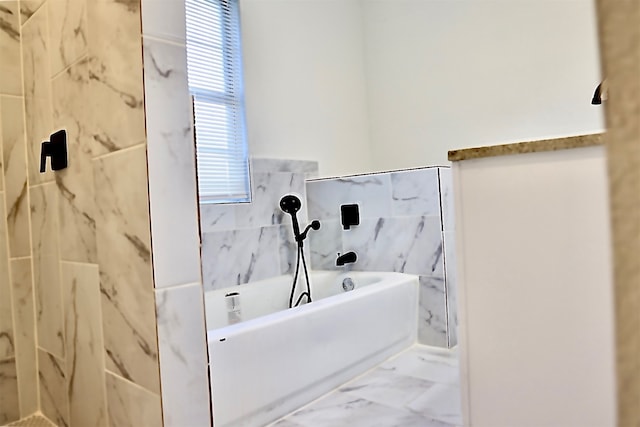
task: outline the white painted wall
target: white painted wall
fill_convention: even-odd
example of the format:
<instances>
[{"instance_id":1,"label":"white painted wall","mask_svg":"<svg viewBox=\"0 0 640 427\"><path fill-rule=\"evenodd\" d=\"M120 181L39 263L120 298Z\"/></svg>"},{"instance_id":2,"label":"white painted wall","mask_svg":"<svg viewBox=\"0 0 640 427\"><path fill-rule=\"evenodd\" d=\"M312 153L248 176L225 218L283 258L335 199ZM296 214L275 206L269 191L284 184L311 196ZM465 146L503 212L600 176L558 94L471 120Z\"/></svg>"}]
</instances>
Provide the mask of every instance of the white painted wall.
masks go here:
<instances>
[{"instance_id":1,"label":"white painted wall","mask_svg":"<svg viewBox=\"0 0 640 427\"><path fill-rule=\"evenodd\" d=\"M449 149L597 132L603 129L602 108L590 104L592 94L600 79L594 0L364 0L366 63L372 148L375 168L395 168L445 162Z\"/></svg>"},{"instance_id":2,"label":"white painted wall","mask_svg":"<svg viewBox=\"0 0 640 427\"><path fill-rule=\"evenodd\" d=\"M367 118L362 19L359 0L240 0L245 78L246 113L249 143L252 156L256 157L297 159L318 161L321 175L326 176L368 171L372 169Z\"/></svg>"},{"instance_id":3,"label":"white painted wall","mask_svg":"<svg viewBox=\"0 0 640 427\"><path fill-rule=\"evenodd\" d=\"M460 349L465 426L482 427L599 427L616 425L613 290L605 148L599 146L554 152L537 153L455 162L453 166L456 210Z\"/></svg>"},{"instance_id":4,"label":"white painted wall","mask_svg":"<svg viewBox=\"0 0 640 427\"><path fill-rule=\"evenodd\" d=\"M449 149L594 132L603 130L602 108L590 105L591 96L600 79L594 0L241 0L241 8L248 132L252 155L263 157L285 157L320 161L321 176L448 163L445 158Z\"/></svg>"}]
</instances>

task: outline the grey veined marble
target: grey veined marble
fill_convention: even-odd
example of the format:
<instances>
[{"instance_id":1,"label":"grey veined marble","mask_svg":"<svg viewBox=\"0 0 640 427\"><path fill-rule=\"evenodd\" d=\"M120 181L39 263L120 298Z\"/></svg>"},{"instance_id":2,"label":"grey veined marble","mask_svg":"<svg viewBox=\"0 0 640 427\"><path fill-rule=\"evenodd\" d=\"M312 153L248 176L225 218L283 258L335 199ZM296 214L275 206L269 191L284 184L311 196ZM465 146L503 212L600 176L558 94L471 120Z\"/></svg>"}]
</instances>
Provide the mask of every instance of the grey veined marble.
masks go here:
<instances>
[{"instance_id":1,"label":"grey veined marble","mask_svg":"<svg viewBox=\"0 0 640 427\"><path fill-rule=\"evenodd\" d=\"M450 427L462 425L458 365L455 352L417 345L383 363L366 374L347 383L334 392L274 423L271 427L391 427L395 426L410 427Z\"/></svg>"}]
</instances>

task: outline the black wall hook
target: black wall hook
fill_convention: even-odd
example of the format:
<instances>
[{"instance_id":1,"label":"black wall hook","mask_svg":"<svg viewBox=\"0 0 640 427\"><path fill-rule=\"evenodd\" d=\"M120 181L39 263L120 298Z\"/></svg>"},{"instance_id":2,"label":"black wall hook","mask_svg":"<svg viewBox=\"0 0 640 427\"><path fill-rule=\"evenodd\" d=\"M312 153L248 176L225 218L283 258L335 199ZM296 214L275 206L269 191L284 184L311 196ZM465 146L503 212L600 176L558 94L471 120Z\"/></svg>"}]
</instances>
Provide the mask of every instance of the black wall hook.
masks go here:
<instances>
[{"instance_id":1,"label":"black wall hook","mask_svg":"<svg viewBox=\"0 0 640 427\"><path fill-rule=\"evenodd\" d=\"M67 151L67 139L65 130L61 130L50 135L50 141L44 141L41 145L40 168L40 172L43 173L46 171L46 161L47 157L51 157L51 169L55 171L64 169L68 166Z\"/></svg>"}]
</instances>

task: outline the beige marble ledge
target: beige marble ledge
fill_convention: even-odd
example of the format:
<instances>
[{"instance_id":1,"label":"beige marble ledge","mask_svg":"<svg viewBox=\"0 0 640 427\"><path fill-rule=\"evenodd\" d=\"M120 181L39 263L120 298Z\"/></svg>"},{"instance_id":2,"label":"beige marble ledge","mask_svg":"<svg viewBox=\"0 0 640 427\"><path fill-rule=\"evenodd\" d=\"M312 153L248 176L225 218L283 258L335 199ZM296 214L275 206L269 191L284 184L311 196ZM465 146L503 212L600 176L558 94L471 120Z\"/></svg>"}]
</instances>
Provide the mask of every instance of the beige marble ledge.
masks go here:
<instances>
[{"instance_id":1,"label":"beige marble ledge","mask_svg":"<svg viewBox=\"0 0 640 427\"><path fill-rule=\"evenodd\" d=\"M602 145L604 141L603 133L591 134L559 138L498 145L455 150L448 151L448 161L458 161L490 157L494 157L507 155L560 150L586 147L597 145Z\"/></svg>"}]
</instances>

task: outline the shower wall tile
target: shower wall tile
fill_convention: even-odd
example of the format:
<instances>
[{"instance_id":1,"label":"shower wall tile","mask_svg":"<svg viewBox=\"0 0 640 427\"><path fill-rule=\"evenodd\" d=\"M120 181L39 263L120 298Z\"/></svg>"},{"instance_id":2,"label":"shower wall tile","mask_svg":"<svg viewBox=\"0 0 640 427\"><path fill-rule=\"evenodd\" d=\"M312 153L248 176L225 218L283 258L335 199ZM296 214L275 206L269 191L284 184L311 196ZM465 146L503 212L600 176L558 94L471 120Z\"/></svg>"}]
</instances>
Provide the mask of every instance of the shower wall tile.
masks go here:
<instances>
[{"instance_id":1,"label":"shower wall tile","mask_svg":"<svg viewBox=\"0 0 640 427\"><path fill-rule=\"evenodd\" d=\"M340 205L345 204L358 203L361 218L390 217L392 213L391 208L391 180L389 174L373 174L360 176L312 181L307 183L308 209L314 218L323 220L340 218Z\"/></svg>"},{"instance_id":2,"label":"shower wall tile","mask_svg":"<svg viewBox=\"0 0 640 427\"><path fill-rule=\"evenodd\" d=\"M11 298L11 291L9 277L9 268L7 248L7 239L4 204L4 193L0 192L0 361L13 357L15 353L13 325ZM0 405L0 421L1 423L3 410Z\"/></svg>"},{"instance_id":3,"label":"shower wall tile","mask_svg":"<svg viewBox=\"0 0 640 427\"><path fill-rule=\"evenodd\" d=\"M359 226L347 231L343 235L343 247L345 251L355 251L358 255L358 260L354 265L354 270L369 271L390 271L444 278L444 269L442 251L442 238L439 219L435 217L390 217L384 218L362 220Z\"/></svg>"},{"instance_id":4,"label":"shower wall tile","mask_svg":"<svg viewBox=\"0 0 640 427\"><path fill-rule=\"evenodd\" d=\"M444 232L445 269L447 300L447 311L448 337L450 347L457 345L458 341L457 331L458 325L457 277L456 270L455 245L455 232Z\"/></svg>"},{"instance_id":5,"label":"shower wall tile","mask_svg":"<svg viewBox=\"0 0 640 427\"><path fill-rule=\"evenodd\" d=\"M199 206L200 212L201 232L205 233L218 231L229 230L236 228L235 223L235 214L236 204L202 204Z\"/></svg>"},{"instance_id":6,"label":"shower wall tile","mask_svg":"<svg viewBox=\"0 0 640 427\"><path fill-rule=\"evenodd\" d=\"M0 425L4 425L9 422L14 421L20 418L19 404L18 399L18 385L16 367L16 363L14 358L0 360Z\"/></svg>"},{"instance_id":7,"label":"shower wall tile","mask_svg":"<svg viewBox=\"0 0 640 427\"><path fill-rule=\"evenodd\" d=\"M41 7L45 0L20 0L20 9L21 25L25 25L25 24L34 14Z\"/></svg>"},{"instance_id":8,"label":"shower wall tile","mask_svg":"<svg viewBox=\"0 0 640 427\"><path fill-rule=\"evenodd\" d=\"M454 205L452 173L450 168L439 168L440 180L440 186L441 202L443 221L443 231L455 231L455 224Z\"/></svg>"},{"instance_id":9,"label":"shower wall tile","mask_svg":"<svg viewBox=\"0 0 640 427\"><path fill-rule=\"evenodd\" d=\"M49 0L47 3L49 18L49 26L51 62L51 74L52 76L60 72L86 54L87 50L87 28L85 0Z\"/></svg>"},{"instance_id":10,"label":"shower wall tile","mask_svg":"<svg viewBox=\"0 0 640 427\"><path fill-rule=\"evenodd\" d=\"M86 100L90 109L98 114L92 114L91 130L93 139L93 155L100 155L142 143L145 139L145 125L141 28L140 3L135 1L104 0L87 2L87 11L89 30L88 44L90 77L92 98Z\"/></svg>"},{"instance_id":11,"label":"shower wall tile","mask_svg":"<svg viewBox=\"0 0 640 427\"><path fill-rule=\"evenodd\" d=\"M33 185L54 180L54 175L48 166L46 173L39 172L41 142L48 140L53 130L49 52L48 17L46 7L41 7L22 28L23 58L23 71L25 98L26 132L29 184Z\"/></svg>"},{"instance_id":12,"label":"shower wall tile","mask_svg":"<svg viewBox=\"0 0 640 427\"><path fill-rule=\"evenodd\" d=\"M184 45L186 42L186 31L185 0L142 0L142 31L145 36L151 36L176 43ZM185 50L183 45L182 49Z\"/></svg>"},{"instance_id":13,"label":"shower wall tile","mask_svg":"<svg viewBox=\"0 0 640 427\"><path fill-rule=\"evenodd\" d=\"M62 292L64 303L65 327L65 335L67 346L65 372L69 373L68 378L69 421L71 426L85 426L106 427L107 421L104 362L104 345L102 333L100 295L100 279L97 265L93 265L63 262L61 267L62 273Z\"/></svg>"},{"instance_id":14,"label":"shower wall tile","mask_svg":"<svg viewBox=\"0 0 640 427\"><path fill-rule=\"evenodd\" d=\"M280 266L278 246L278 240L279 226L273 226L249 229L241 229L210 233L204 233L202 245L204 286L205 290L218 289L276 276L280 275Z\"/></svg>"},{"instance_id":15,"label":"shower wall tile","mask_svg":"<svg viewBox=\"0 0 640 427\"><path fill-rule=\"evenodd\" d=\"M310 236L311 264L314 269L337 269L335 262L337 252L356 251L359 260L350 268L354 270L402 272L421 276L421 282L418 339L423 344L440 346L455 345L455 327L456 312L450 307L455 297L455 277L448 269L452 268L453 261L447 265L444 254L445 240L453 238L441 230L451 228L453 213L450 201L451 175L448 167L432 167L386 173L378 173L353 177L308 181L306 186L309 203L309 218L323 218L320 231ZM348 230L342 230L339 214L341 204L355 202L360 203L361 224ZM374 212L384 212L375 217ZM453 252L448 256L453 258Z\"/></svg>"},{"instance_id":16,"label":"shower wall tile","mask_svg":"<svg viewBox=\"0 0 640 427\"><path fill-rule=\"evenodd\" d=\"M41 410L44 415L55 423L59 427L69 427L69 404L67 392L67 377L63 361L40 349L38 351L38 363L39 387Z\"/></svg>"},{"instance_id":17,"label":"shower wall tile","mask_svg":"<svg viewBox=\"0 0 640 427\"><path fill-rule=\"evenodd\" d=\"M155 286L161 288L200 281L199 236L197 213L198 197L196 191L195 158L192 127L191 102L187 85L186 54L184 47L153 40L145 39L144 44L146 111L148 135L148 158L151 223L153 239Z\"/></svg>"},{"instance_id":18,"label":"shower wall tile","mask_svg":"<svg viewBox=\"0 0 640 427\"><path fill-rule=\"evenodd\" d=\"M302 173L307 175L307 178L311 178L313 175L317 175L319 170L318 162L316 161L281 159L256 158L251 158L251 171L255 173L282 172Z\"/></svg>"},{"instance_id":19,"label":"shower wall tile","mask_svg":"<svg viewBox=\"0 0 640 427\"><path fill-rule=\"evenodd\" d=\"M53 108L53 120L56 128L66 128L67 132L70 167L56 173L55 180L59 201L60 235L65 237L60 242L61 259L71 261L86 263L97 263L95 209L95 194L94 175L92 159L96 150L91 127L91 112L86 105L92 97L89 70L89 63L86 59L78 62L57 76L52 82L52 92L56 102Z\"/></svg>"},{"instance_id":20,"label":"shower wall tile","mask_svg":"<svg viewBox=\"0 0 640 427\"><path fill-rule=\"evenodd\" d=\"M24 417L38 411L38 382L37 361L35 329L36 329L34 314L35 310L34 295L32 283L31 258L24 258L10 261L13 309L14 309L16 358L17 362L17 374L19 389L20 416Z\"/></svg>"},{"instance_id":21,"label":"shower wall tile","mask_svg":"<svg viewBox=\"0 0 640 427\"><path fill-rule=\"evenodd\" d=\"M96 218L98 259L100 267L100 279L106 364L107 369L155 393L159 393L159 381L155 310L151 262L147 183L146 146L142 145L129 150L100 158L94 161L96 188L101 189L96 194L97 213Z\"/></svg>"},{"instance_id":22,"label":"shower wall tile","mask_svg":"<svg viewBox=\"0 0 640 427\"><path fill-rule=\"evenodd\" d=\"M276 172L259 172L252 174L252 200L250 204L245 203L237 204L235 213L236 227L243 228L263 227L291 222L290 216L284 213L279 206L279 202L284 194L294 194L304 201L305 189L304 173ZM306 209L304 205L298 214L298 220L302 223L306 222Z\"/></svg>"},{"instance_id":23,"label":"shower wall tile","mask_svg":"<svg viewBox=\"0 0 640 427\"><path fill-rule=\"evenodd\" d=\"M0 28L0 57L2 60L0 63L0 94L18 95L22 95L22 82L20 69L16 71L16 67L20 67L20 28L19 5L19 1L4 1L0 3L0 20L3 24Z\"/></svg>"},{"instance_id":24,"label":"shower wall tile","mask_svg":"<svg viewBox=\"0 0 640 427\"><path fill-rule=\"evenodd\" d=\"M108 415L110 427L125 427L158 426L162 426L162 419L161 400L159 395L152 393L129 382L122 378L107 371L106 376L106 384Z\"/></svg>"},{"instance_id":25,"label":"shower wall tile","mask_svg":"<svg viewBox=\"0 0 640 427\"><path fill-rule=\"evenodd\" d=\"M342 237L342 226L339 220L322 220L320 230L309 235L309 243L311 263L312 269L317 270L329 270L336 269L336 264L337 254L343 252Z\"/></svg>"},{"instance_id":26,"label":"shower wall tile","mask_svg":"<svg viewBox=\"0 0 640 427\"><path fill-rule=\"evenodd\" d=\"M393 216L433 216L440 217L440 208L438 176L438 168L430 168L404 171L391 173L392 197L392 210Z\"/></svg>"},{"instance_id":27,"label":"shower wall tile","mask_svg":"<svg viewBox=\"0 0 640 427\"><path fill-rule=\"evenodd\" d=\"M205 321L202 310L196 309L204 306L202 288L199 282L174 288L156 290L156 301L158 325L158 340L161 369L164 427L203 426L209 425L209 386L207 376L203 374L207 370L208 362L207 355Z\"/></svg>"},{"instance_id":28,"label":"shower wall tile","mask_svg":"<svg viewBox=\"0 0 640 427\"><path fill-rule=\"evenodd\" d=\"M57 196L55 183L48 183L43 185L32 187L30 191L34 279L36 306L36 317L38 337L38 345L50 353L60 358L64 357L63 315L59 264L57 206Z\"/></svg>"},{"instance_id":29,"label":"shower wall tile","mask_svg":"<svg viewBox=\"0 0 640 427\"><path fill-rule=\"evenodd\" d=\"M26 159L24 132L23 99L0 96L0 110L2 114L2 130L4 179L5 183L5 212L7 224L7 231L9 242L9 256L13 258L30 256L29 219L29 207L28 198L27 175L25 167Z\"/></svg>"},{"instance_id":30,"label":"shower wall tile","mask_svg":"<svg viewBox=\"0 0 640 427\"><path fill-rule=\"evenodd\" d=\"M447 347L447 323L445 293L445 284L443 278L439 278L420 276L419 283L420 284L419 295L418 326L418 342L421 344L442 347Z\"/></svg>"},{"instance_id":31,"label":"shower wall tile","mask_svg":"<svg viewBox=\"0 0 640 427\"><path fill-rule=\"evenodd\" d=\"M294 238L292 226L288 224L279 226L279 242L280 274L294 274L297 260L297 243ZM311 265L310 244L308 239L303 247L305 257L305 261L309 269L312 269ZM315 234L315 230L310 230L308 236ZM302 259L300 262L300 267L302 270Z\"/></svg>"}]
</instances>

